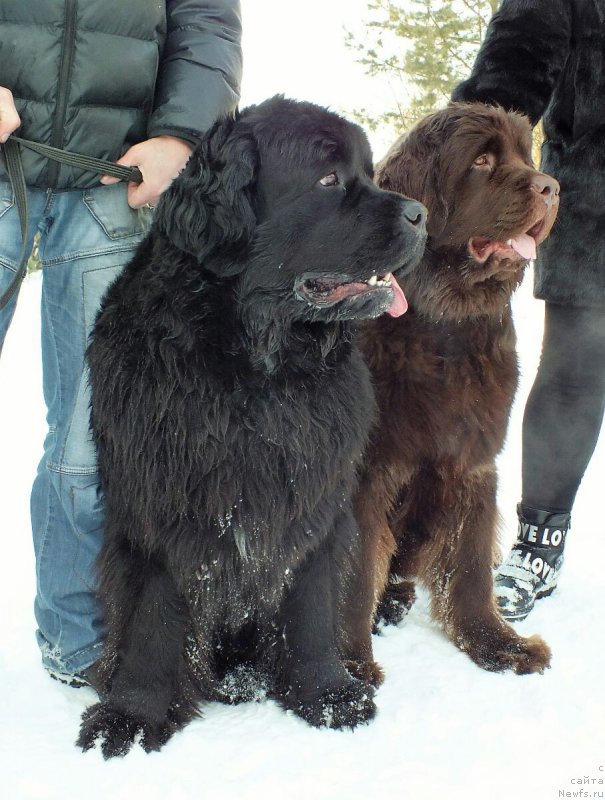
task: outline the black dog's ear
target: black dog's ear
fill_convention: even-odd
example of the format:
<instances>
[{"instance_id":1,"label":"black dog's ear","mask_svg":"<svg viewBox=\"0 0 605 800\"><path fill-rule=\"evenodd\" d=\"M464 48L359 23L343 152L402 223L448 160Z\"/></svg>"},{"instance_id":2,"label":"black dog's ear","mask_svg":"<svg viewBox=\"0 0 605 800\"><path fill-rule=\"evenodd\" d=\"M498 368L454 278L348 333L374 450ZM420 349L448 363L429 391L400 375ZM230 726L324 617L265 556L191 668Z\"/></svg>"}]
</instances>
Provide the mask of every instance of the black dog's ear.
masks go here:
<instances>
[{"instance_id":1,"label":"black dog's ear","mask_svg":"<svg viewBox=\"0 0 605 800\"><path fill-rule=\"evenodd\" d=\"M239 271L239 263L253 236L256 225L256 218L252 202L252 192L259 161L256 143L250 131L235 118L229 117L215 124L195 150L183 171L163 195L157 208L154 222L157 230L179 249L190 254L206 267L218 269L219 261L222 275Z\"/></svg>"},{"instance_id":2,"label":"black dog's ear","mask_svg":"<svg viewBox=\"0 0 605 800\"><path fill-rule=\"evenodd\" d=\"M431 129L431 118L427 118L410 132L396 141L382 161L377 166L375 179L378 186L383 189L397 192L423 203L428 210L427 229L429 236L434 239L438 238L445 228L448 219L449 209L444 190L446 177L440 157L442 136L441 131Z\"/></svg>"}]
</instances>

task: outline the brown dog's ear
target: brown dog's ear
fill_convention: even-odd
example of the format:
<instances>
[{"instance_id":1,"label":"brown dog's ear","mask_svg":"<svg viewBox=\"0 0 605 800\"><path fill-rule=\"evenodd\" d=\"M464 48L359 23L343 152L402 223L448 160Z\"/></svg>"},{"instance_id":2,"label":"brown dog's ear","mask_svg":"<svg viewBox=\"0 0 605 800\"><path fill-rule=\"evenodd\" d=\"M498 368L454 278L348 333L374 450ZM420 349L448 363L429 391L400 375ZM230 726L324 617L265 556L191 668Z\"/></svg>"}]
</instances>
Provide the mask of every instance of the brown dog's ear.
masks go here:
<instances>
[{"instance_id":1,"label":"brown dog's ear","mask_svg":"<svg viewBox=\"0 0 605 800\"><path fill-rule=\"evenodd\" d=\"M375 180L379 187L405 195L423 203L428 210L427 230L430 238L438 238L446 226L449 210L444 191L446 172L440 158L444 132L436 115L432 115L420 123L411 131L398 139L377 167Z\"/></svg>"}]
</instances>

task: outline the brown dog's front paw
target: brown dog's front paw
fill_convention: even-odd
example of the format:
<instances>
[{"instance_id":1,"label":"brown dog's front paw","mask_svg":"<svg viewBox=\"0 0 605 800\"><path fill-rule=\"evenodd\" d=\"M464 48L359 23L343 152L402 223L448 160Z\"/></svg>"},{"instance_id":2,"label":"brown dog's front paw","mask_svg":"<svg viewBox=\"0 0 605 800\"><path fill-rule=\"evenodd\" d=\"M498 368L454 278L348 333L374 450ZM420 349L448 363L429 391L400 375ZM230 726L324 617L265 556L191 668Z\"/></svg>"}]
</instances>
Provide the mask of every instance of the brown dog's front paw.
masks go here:
<instances>
[{"instance_id":1,"label":"brown dog's front paw","mask_svg":"<svg viewBox=\"0 0 605 800\"><path fill-rule=\"evenodd\" d=\"M497 654L501 670L511 669L517 674L543 673L546 668L550 667L551 655L550 648L538 634L527 638L520 637L517 643L510 642L506 644L502 651Z\"/></svg>"},{"instance_id":2,"label":"brown dog's front paw","mask_svg":"<svg viewBox=\"0 0 605 800\"><path fill-rule=\"evenodd\" d=\"M378 663L372 660L365 661L345 660L344 664L348 672L354 677L375 687L380 686L384 680L384 672Z\"/></svg>"},{"instance_id":3,"label":"brown dog's front paw","mask_svg":"<svg viewBox=\"0 0 605 800\"><path fill-rule=\"evenodd\" d=\"M483 629L479 627L475 628L471 634L460 634L457 638L457 642L461 649L468 653L474 662L486 670L498 672L511 670L520 675L534 673L542 673L550 666L551 654L550 648L538 634L527 638L519 637L508 625L503 631L499 630Z\"/></svg>"}]
</instances>

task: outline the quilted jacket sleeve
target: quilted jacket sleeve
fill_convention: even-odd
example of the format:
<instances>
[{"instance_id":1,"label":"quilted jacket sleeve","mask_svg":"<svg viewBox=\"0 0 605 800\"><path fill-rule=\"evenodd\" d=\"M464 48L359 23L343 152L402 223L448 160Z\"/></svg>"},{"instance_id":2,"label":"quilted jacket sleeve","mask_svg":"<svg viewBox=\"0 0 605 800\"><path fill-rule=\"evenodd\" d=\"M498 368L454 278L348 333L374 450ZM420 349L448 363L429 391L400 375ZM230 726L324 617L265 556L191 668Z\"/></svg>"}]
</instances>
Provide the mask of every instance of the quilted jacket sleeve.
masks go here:
<instances>
[{"instance_id":1,"label":"quilted jacket sleeve","mask_svg":"<svg viewBox=\"0 0 605 800\"><path fill-rule=\"evenodd\" d=\"M242 69L240 0L166 0L167 16L167 36L159 67L154 106L148 129L148 136L167 134L181 137L197 144L202 133L210 127L217 117L233 111L238 104Z\"/></svg>"},{"instance_id":2,"label":"quilted jacket sleeve","mask_svg":"<svg viewBox=\"0 0 605 800\"><path fill-rule=\"evenodd\" d=\"M457 86L451 98L458 101L476 101L499 104L509 110L517 110L526 114L534 125L541 119L569 54L572 25L572 0L502 0L501 5L490 21L484 41L477 56L470 78Z\"/></svg>"}]
</instances>

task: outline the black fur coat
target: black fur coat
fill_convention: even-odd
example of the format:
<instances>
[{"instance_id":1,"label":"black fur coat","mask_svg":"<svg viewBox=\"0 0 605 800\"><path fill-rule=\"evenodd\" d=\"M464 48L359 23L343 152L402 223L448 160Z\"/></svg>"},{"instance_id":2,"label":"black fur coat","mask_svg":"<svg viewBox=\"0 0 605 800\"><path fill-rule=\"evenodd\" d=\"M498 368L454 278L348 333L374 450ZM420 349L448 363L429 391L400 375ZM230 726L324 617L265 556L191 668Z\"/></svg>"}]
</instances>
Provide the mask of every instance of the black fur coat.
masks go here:
<instances>
[{"instance_id":1,"label":"black fur coat","mask_svg":"<svg viewBox=\"0 0 605 800\"><path fill-rule=\"evenodd\" d=\"M542 152L541 169L557 178L561 185L561 202L559 218L548 240L541 246L536 267L535 296L553 302L581 306L599 306L605 304L605 0L502 0L501 6L492 19L469 79L458 86L452 95L455 100L482 101L521 111L535 124L542 118L546 137Z\"/></svg>"}]
</instances>

